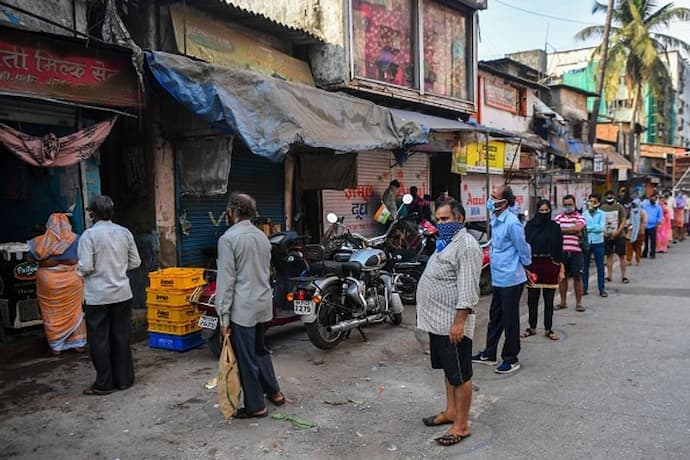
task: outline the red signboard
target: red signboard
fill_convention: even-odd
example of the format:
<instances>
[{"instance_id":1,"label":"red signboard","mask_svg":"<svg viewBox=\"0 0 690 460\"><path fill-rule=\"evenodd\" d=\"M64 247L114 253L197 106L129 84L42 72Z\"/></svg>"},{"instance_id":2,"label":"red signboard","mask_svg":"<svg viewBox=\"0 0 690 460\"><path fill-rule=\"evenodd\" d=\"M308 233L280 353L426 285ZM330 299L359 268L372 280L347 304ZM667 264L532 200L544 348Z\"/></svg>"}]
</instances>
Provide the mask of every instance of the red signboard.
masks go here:
<instances>
[{"instance_id":1,"label":"red signboard","mask_svg":"<svg viewBox=\"0 0 690 460\"><path fill-rule=\"evenodd\" d=\"M35 95L60 99L76 102L118 107L137 107L142 105L142 101L133 67L129 55L93 46L88 47L67 40L51 39L43 35L3 28L0 34L0 91L29 96Z\"/></svg>"},{"instance_id":2,"label":"red signboard","mask_svg":"<svg viewBox=\"0 0 690 460\"><path fill-rule=\"evenodd\" d=\"M514 113L518 113L518 90L514 87L496 82L497 81L484 80L484 93L486 105L502 110Z\"/></svg>"}]
</instances>

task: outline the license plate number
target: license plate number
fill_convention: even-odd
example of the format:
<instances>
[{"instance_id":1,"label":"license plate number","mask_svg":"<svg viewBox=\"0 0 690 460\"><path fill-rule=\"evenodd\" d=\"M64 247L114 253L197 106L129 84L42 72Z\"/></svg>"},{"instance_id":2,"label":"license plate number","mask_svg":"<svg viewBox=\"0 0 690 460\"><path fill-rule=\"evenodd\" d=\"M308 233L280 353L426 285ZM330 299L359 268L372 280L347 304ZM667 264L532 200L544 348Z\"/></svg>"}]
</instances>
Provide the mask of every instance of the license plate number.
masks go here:
<instances>
[{"instance_id":1,"label":"license plate number","mask_svg":"<svg viewBox=\"0 0 690 460\"><path fill-rule=\"evenodd\" d=\"M294 313L301 315L310 315L314 313L314 301L294 300Z\"/></svg>"},{"instance_id":2,"label":"license plate number","mask_svg":"<svg viewBox=\"0 0 690 460\"><path fill-rule=\"evenodd\" d=\"M218 317L209 316L205 315L202 315L199 320L198 325L203 328L208 329L214 329L217 327L218 321Z\"/></svg>"}]
</instances>

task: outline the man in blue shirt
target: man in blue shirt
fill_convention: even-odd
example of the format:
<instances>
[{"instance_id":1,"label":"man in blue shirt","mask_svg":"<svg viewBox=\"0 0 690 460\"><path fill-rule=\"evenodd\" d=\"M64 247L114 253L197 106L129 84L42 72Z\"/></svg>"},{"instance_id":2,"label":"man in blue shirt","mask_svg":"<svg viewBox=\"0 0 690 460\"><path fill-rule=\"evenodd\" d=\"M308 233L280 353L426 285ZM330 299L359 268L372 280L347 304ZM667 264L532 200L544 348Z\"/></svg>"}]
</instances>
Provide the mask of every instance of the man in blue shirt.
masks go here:
<instances>
[{"instance_id":1,"label":"man in blue shirt","mask_svg":"<svg viewBox=\"0 0 690 460\"><path fill-rule=\"evenodd\" d=\"M501 335L505 330L505 341L501 356L503 360L502 364L496 368L496 372L502 374L512 373L520 367L518 356L520 351L519 320L520 315L519 304L524 284L527 280L527 272L525 268L531 264L531 248L525 239L524 228L515 215L508 210L515 204L515 198L509 186L495 188L486 204L491 217L491 268L493 295L490 310L486 344L485 350L473 356L473 362L493 365L497 363L497 346Z\"/></svg>"},{"instance_id":2,"label":"man in blue shirt","mask_svg":"<svg viewBox=\"0 0 690 460\"><path fill-rule=\"evenodd\" d=\"M663 212L661 207L657 202L658 195L654 194L646 201L643 207L647 215L647 222L645 236L645 244L642 257L647 258L648 254L650 259L655 259L656 251L656 232L657 226L661 224L663 219Z\"/></svg>"}]
</instances>

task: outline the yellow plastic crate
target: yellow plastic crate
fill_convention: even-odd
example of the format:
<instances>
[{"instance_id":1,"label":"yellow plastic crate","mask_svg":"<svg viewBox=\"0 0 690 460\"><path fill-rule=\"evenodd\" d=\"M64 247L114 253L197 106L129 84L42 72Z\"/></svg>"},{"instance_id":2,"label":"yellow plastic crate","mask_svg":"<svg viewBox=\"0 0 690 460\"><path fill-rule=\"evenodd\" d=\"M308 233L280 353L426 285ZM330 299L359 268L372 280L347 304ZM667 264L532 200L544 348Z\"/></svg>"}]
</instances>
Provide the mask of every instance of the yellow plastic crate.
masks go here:
<instances>
[{"instance_id":1,"label":"yellow plastic crate","mask_svg":"<svg viewBox=\"0 0 690 460\"><path fill-rule=\"evenodd\" d=\"M198 325L198 318L184 323L175 323L168 321L148 319L148 331L173 335L186 335L202 330Z\"/></svg>"},{"instance_id":2,"label":"yellow plastic crate","mask_svg":"<svg viewBox=\"0 0 690 460\"><path fill-rule=\"evenodd\" d=\"M189 299L190 295L194 292L195 288L181 290L169 289L164 290L148 288L146 290L146 300L147 304L152 304L161 306L178 307L186 306L190 304Z\"/></svg>"},{"instance_id":3,"label":"yellow plastic crate","mask_svg":"<svg viewBox=\"0 0 690 460\"><path fill-rule=\"evenodd\" d=\"M149 273L150 288L155 289L174 289L178 290L194 288L205 284L203 276L204 268L176 268L168 268Z\"/></svg>"},{"instance_id":4,"label":"yellow plastic crate","mask_svg":"<svg viewBox=\"0 0 690 460\"><path fill-rule=\"evenodd\" d=\"M190 305L182 307L170 307L154 305L149 304L147 311L147 319L155 321L165 321L177 323L187 323L193 320L199 320L200 313L196 311L195 307Z\"/></svg>"}]
</instances>

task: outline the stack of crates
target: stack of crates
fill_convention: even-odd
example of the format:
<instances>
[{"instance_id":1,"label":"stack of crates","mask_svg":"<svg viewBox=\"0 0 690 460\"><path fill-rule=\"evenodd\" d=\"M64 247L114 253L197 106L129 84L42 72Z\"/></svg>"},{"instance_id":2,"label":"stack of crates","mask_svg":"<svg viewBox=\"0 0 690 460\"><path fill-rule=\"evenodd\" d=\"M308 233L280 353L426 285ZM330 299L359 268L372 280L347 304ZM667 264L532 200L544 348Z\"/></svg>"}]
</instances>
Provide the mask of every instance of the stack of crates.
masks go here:
<instances>
[{"instance_id":1,"label":"stack of crates","mask_svg":"<svg viewBox=\"0 0 690 460\"><path fill-rule=\"evenodd\" d=\"M147 307L147 316L149 336L149 346L153 348L160 348L179 351L184 351L201 346L204 342L201 336L201 329L198 325L200 314L193 305L189 302L189 298L196 288L205 284L203 275L204 269L190 268L168 268L149 273L149 287L146 291Z\"/></svg>"}]
</instances>

